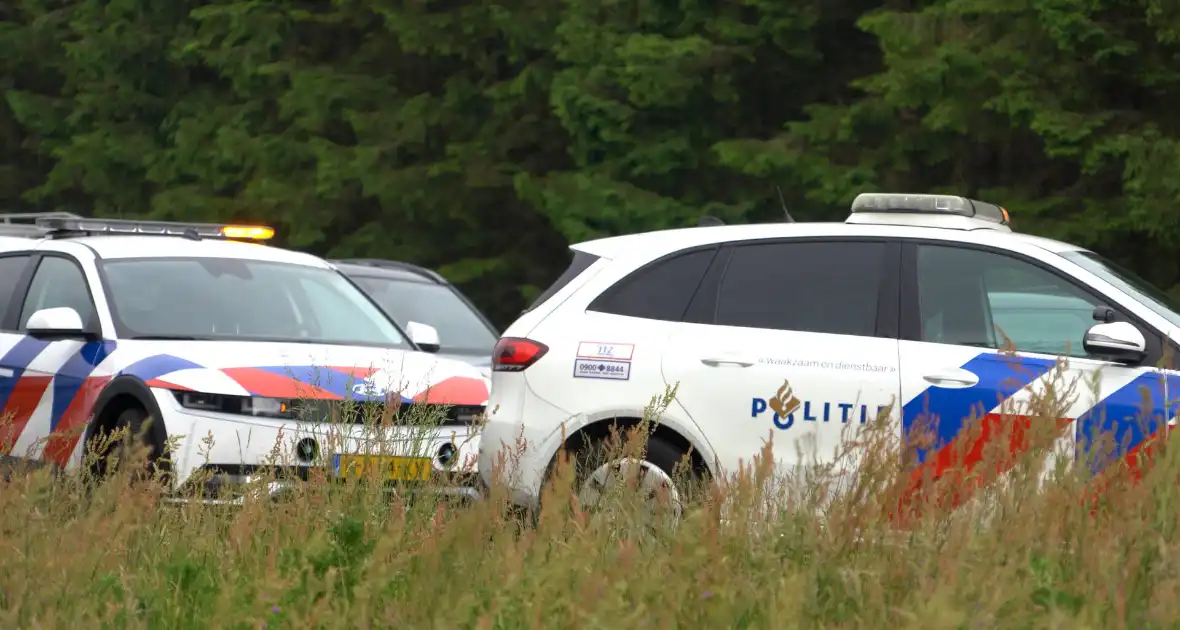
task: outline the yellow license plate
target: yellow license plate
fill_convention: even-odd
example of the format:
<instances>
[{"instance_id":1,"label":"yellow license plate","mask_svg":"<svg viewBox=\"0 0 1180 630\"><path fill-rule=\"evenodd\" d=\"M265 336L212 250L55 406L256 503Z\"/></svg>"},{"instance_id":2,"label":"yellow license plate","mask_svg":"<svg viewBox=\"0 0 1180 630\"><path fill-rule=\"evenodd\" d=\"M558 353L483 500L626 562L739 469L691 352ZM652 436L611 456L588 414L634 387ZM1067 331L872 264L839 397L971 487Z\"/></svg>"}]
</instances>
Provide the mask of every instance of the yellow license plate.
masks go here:
<instances>
[{"instance_id":1,"label":"yellow license plate","mask_svg":"<svg viewBox=\"0 0 1180 630\"><path fill-rule=\"evenodd\" d=\"M432 472L432 462L431 458L363 455L340 455L337 468L338 475L343 478L358 478L365 477L399 481L417 480L422 481L430 480Z\"/></svg>"}]
</instances>

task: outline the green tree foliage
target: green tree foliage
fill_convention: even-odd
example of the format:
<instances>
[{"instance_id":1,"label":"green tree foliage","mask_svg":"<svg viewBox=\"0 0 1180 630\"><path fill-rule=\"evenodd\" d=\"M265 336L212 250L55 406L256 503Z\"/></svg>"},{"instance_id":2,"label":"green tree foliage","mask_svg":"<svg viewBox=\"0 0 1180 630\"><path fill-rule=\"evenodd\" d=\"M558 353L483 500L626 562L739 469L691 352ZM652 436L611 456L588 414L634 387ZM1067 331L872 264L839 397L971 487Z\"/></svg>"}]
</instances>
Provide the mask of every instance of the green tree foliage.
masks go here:
<instances>
[{"instance_id":1,"label":"green tree foliage","mask_svg":"<svg viewBox=\"0 0 1180 630\"><path fill-rule=\"evenodd\" d=\"M68 208L104 216L266 221L279 227L283 245L324 255L398 258L438 268L503 325L565 266L568 243L625 232L691 225L707 212L730 222L777 220L781 213L775 187L780 185L796 219L841 219L853 194L872 188L973 194L1006 205L1021 230L1070 239L1125 261L1166 287L1180 283L1180 220L1176 99L1180 74L1180 9L1162 0L869 2L865 0L731 0L727 2L632 0L203 0L17 0L0 7L0 198L11 210Z\"/></svg>"},{"instance_id":2,"label":"green tree foliage","mask_svg":"<svg viewBox=\"0 0 1180 630\"><path fill-rule=\"evenodd\" d=\"M1180 5L1154 0L1118 0L1027 2L1004 0L953 0L920 3L910 11L877 9L857 18L857 26L877 39L884 67L853 82L861 95L849 103L818 102L809 106L807 119L788 122L775 138L721 144L726 163L748 173L770 168L791 175L814 201L831 206L835 217L853 194L873 189L951 191L994 200L1012 209L1017 229L1082 243L1128 263L1165 288L1180 283L1180 260L1174 255L1180 242L1180 174L1175 170L1178 154L1176 101L1180 94Z\"/></svg>"},{"instance_id":3,"label":"green tree foliage","mask_svg":"<svg viewBox=\"0 0 1180 630\"><path fill-rule=\"evenodd\" d=\"M23 195L43 183L52 161L41 157L39 133L53 125L38 127L30 109L40 106L52 110L57 99L51 97L60 91L60 81L47 60L57 55L58 40L52 36L53 20L47 19L35 24L29 22L18 3L2 3L0 7L0 98L0 146L0 206L24 210ZM38 90L50 96L38 102L34 99L20 99L18 88Z\"/></svg>"},{"instance_id":4,"label":"green tree foliage","mask_svg":"<svg viewBox=\"0 0 1180 630\"><path fill-rule=\"evenodd\" d=\"M673 3L636 0L568 1L564 5L553 53L562 67L551 83L550 102L566 133L572 167L540 178L524 173L518 179L520 193L549 216L567 239L580 240L621 233L693 224L706 212L732 222L781 215L775 193L775 179L764 172L726 167L713 146L731 138L767 136L776 132L784 122L800 115L807 103L828 101L847 90L845 84L865 68L865 61L842 50L849 43L866 42L840 14L857 14L846 0L789 2L749 0L719 4L702 0Z\"/></svg>"}]
</instances>

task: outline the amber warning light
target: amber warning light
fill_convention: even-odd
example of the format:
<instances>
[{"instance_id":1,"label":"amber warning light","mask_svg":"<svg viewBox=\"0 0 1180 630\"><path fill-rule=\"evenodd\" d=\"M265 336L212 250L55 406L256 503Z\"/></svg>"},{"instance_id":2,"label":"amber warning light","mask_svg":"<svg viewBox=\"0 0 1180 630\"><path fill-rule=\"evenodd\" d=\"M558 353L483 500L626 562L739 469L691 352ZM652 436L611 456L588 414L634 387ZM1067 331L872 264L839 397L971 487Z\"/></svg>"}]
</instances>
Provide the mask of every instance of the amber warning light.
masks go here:
<instances>
[{"instance_id":1,"label":"amber warning light","mask_svg":"<svg viewBox=\"0 0 1180 630\"><path fill-rule=\"evenodd\" d=\"M237 239L260 240L268 240L274 237L275 231L273 228L264 226L254 226L230 225L221 228L221 232L226 238Z\"/></svg>"}]
</instances>

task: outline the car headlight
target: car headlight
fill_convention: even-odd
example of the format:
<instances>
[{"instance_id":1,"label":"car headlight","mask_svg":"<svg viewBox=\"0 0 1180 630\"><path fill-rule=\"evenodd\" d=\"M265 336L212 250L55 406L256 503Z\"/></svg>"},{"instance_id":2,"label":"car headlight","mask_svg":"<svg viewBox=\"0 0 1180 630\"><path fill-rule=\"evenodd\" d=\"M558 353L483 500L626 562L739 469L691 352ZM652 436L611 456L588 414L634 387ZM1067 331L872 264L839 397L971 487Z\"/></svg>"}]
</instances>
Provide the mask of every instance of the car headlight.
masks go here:
<instances>
[{"instance_id":1,"label":"car headlight","mask_svg":"<svg viewBox=\"0 0 1180 630\"><path fill-rule=\"evenodd\" d=\"M213 394L173 390L173 394L181 406L188 409L260 417L291 419L295 417L295 406L291 400L271 398Z\"/></svg>"}]
</instances>

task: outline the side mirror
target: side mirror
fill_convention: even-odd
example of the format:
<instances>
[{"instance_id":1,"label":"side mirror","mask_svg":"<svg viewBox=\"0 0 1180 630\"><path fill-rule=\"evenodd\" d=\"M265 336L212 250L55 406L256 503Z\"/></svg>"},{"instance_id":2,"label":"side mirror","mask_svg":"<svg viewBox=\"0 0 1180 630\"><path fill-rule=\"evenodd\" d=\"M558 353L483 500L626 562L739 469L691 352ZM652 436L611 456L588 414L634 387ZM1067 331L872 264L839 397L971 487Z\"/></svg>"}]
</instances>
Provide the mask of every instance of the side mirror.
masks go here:
<instances>
[{"instance_id":1,"label":"side mirror","mask_svg":"<svg viewBox=\"0 0 1180 630\"><path fill-rule=\"evenodd\" d=\"M58 307L39 310L33 313L29 318L26 324L26 330L29 335L36 338L48 340L63 339L94 339L96 336L86 331L79 313L75 309L68 307Z\"/></svg>"},{"instance_id":2,"label":"side mirror","mask_svg":"<svg viewBox=\"0 0 1180 630\"><path fill-rule=\"evenodd\" d=\"M432 326L419 322L411 321L406 325L406 330L412 342L419 347L422 351L433 353L438 352L441 348L440 340L438 331Z\"/></svg>"},{"instance_id":3,"label":"side mirror","mask_svg":"<svg viewBox=\"0 0 1180 630\"><path fill-rule=\"evenodd\" d=\"M1128 322L1098 323L1089 329L1084 336L1083 345L1086 352L1099 358L1127 364L1133 364L1142 361L1146 354L1146 339L1140 330Z\"/></svg>"},{"instance_id":4,"label":"side mirror","mask_svg":"<svg viewBox=\"0 0 1180 630\"><path fill-rule=\"evenodd\" d=\"M1109 306L1099 305L1094 308L1092 312L1092 319L1097 322L1104 323L1112 323L1116 321L1117 315L1116 311Z\"/></svg>"}]
</instances>

